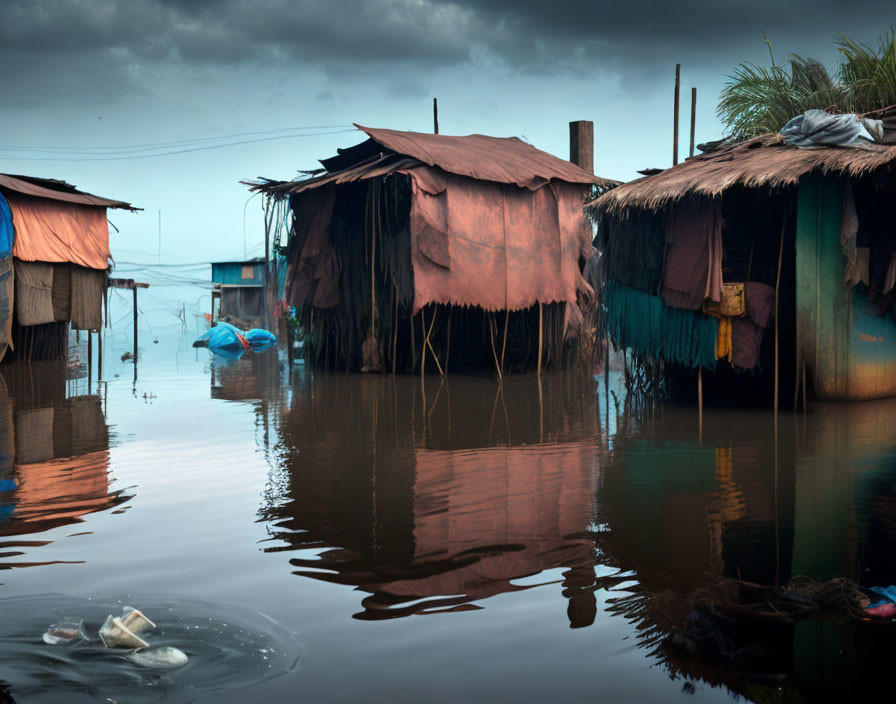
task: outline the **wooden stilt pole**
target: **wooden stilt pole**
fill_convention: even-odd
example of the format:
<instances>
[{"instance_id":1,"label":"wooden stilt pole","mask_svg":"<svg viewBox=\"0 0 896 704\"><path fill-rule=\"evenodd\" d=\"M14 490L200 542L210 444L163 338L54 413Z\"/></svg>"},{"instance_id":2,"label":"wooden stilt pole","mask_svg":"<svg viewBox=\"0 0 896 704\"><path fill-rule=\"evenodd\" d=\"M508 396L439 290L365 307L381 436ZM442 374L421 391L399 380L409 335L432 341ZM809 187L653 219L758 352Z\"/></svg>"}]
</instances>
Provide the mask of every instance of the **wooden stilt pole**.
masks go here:
<instances>
[{"instance_id":1,"label":"wooden stilt pole","mask_svg":"<svg viewBox=\"0 0 896 704\"><path fill-rule=\"evenodd\" d=\"M500 365L503 372L504 367L505 353L507 337L509 317L509 309L505 311L505 321L502 344L501 352Z\"/></svg>"},{"instance_id":2,"label":"wooden stilt pole","mask_svg":"<svg viewBox=\"0 0 896 704\"><path fill-rule=\"evenodd\" d=\"M422 344L421 363L420 372L422 381L425 375L426 344L426 339L425 316L424 309L421 309L420 313L421 319L421 334Z\"/></svg>"},{"instance_id":3,"label":"wooden stilt pole","mask_svg":"<svg viewBox=\"0 0 896 704\"><path fill-rule=\"evenodd\" d=\"M425 343L426 347L428 347L435 361L440 374L444 376L444 372L434 350L430 341L430 338L436 317L437 309L434 308L433 315L429 328L426 334ZM426 351L424 347L424 357Z\"/></svg>"},{"instance_id":4,"label":"wooden stilt pole","mask_svg":"<svg viewBox=\"0 0 896 704\"><path fill-rule=\"evenodd\" d=\"M451 332L452 310L451 303L447 305L448 312L447 340L446 346L445 359L445 371L447 374L450 352L451 336Z\"/></svg>"},{"instance_id":5,"label":"wooden stilt pole","mask_svg":"<svg viewBox=\"0 0 896 704\"><path fill-rule=\"evenodd\" d=\"M398 321L397 317L398 313L398 305L397 294L393 286L394 311L392 324L393 328L392 362L392 375L396 373L397 340L398 330Z\"/></svg>"},{"instance_id":6,"label":"wooden stilt pole","mask_svg":"<svg viewBox=\"0 0 896 704\"><path fill-rule=\"evenodd\" d=\"M538 333L539 331L538 344L538 350L537 373L540 378L542 367L542 358L543 336L543 309L542 304L539 300L539 326Z\"/></svg>"},{"instance_id":7,"label":"wooden stilt pole","mask_svg":"<svg viewBox=\"0 0 896 704\"><path fill-rule=\"evenodd\" d=\"M494 321L492 313L486 313L489 328L490 340L499 381L503 382L503 376L500 362L497 355L494 336Z\"/></svg>"},{"instance_id":8,"label":"wooden stilt pole","mask_svg":"<svg viewBox=\"0 0 896 704\"><path fill-rule=\"evenodd\" d=\"M88 360L88 392L92 384L92 376L93 364L92 365L93 358L92 333L89 329L87 332Z\"/></svg>"},{"instance_id":9,"label":"wooden stilt pole","mask_svg":"<svg viewBox=\"0 0 896 704\"><path fill-rule=\"evenodd\" d=\"M135 364L137 359L138 351L138 313L137 292L137 288L135 285L132 290L133 296L133 353Z\"/></svg>"},{"instance_id":10,"label":"wooden stilt pole","mask_svg":"<svg viewBox=\"0 0 896 704\"><path fill-rule=\"evenodd\" d=\"M98 380L102 381L103 354L102 339L103 332L102 331L102 325L97 332L98 352Z\"/></svg>"},{"instance_id":11,"label":"wooden stilt pole","mask_svg":"<svg viewBox=\"0 0 896 704\"><path fill-rule=\"evenodd\" d=\"M703 393L702 372L702 368L698 368L698 432L700 441L702 444L703 412Z\"/></svg>"},{"instance_id":12,"label":"wooden stilt pole","mask_svg":"<svg viewBox=\"0 0 896 704\"><path fill-rule=\"evenodd\" d=\"M778 320L779 316L779 297L781 270L783 254L783 242L786 226L786 215L782 227L779 248L779 254L776 278L775 296L775 317L774 340L774 411L775 431L777 434L777 418L779 403L779 324Z\"/></svg>"}]
</instances>

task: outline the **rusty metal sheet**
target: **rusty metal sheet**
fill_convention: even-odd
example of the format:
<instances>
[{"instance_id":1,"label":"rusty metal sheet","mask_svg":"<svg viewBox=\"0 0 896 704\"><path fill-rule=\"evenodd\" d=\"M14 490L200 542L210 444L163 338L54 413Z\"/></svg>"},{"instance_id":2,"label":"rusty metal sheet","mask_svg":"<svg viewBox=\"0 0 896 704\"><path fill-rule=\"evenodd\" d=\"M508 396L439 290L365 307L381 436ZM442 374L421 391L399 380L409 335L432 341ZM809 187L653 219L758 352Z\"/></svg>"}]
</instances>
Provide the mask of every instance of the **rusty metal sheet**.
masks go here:
<instances>
[{"instance_id":1,"label":"rusty metal sheet","mask_svg":"<svg viewBox=\"0 0 896 704\"><path fill-rule=\"evenodd\" d=\"M356 125L361 130L387 148L399 154L412 157L432 167L437 167L447 172L479 180L516 185L522 188L536 189L554 180L580 184L595 184L606 187L617 183L596 176L569 162L534 147L515 137L501 138L483 135L451 136L372 128Z\"/></svg>"},{"instance_id":2,"label":"rusty metal sheet","mask_svg":"<svg viewBox=\"0 0 896 704\"><path fill-rule=\"evenodd\" d=\"M0 174L0 188L35 197L66 202L74 204L123 209L136 210L133 206L127 203L104 198L80 191L66 183L51 180ZM55 186L52 188L43 186L39 183L44 183Z\"/></svg>"},{"instance_id":3,"label":"rusty metal sheet","mask_svg":"<svg viewBox=\"0 0 896 704\"><path fill-rule=\"evenodd\" d=\"M541 302L575 302L578 292L591 292L579 269L579 257L588 258L591 252L590 235L582 208L584 189L580 184L558 183L533 191L506 184L473 180L434 169L420 168L406 171L412 180L411 241L415 293L414 312L430 303L479 306L487 310L520 310Z\"/></svg>"}]
</instances>

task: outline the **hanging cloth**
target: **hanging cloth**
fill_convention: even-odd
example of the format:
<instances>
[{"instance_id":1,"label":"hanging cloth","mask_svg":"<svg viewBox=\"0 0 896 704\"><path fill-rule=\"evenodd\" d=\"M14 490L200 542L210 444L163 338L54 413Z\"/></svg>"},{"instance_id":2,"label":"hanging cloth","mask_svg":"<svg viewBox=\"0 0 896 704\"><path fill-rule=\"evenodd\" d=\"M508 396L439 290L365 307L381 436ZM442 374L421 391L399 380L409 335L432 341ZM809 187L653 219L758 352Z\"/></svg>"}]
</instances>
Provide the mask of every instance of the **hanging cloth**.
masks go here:
<instances>
[{"instance_id":1,"label":"hanging cloth","mask_svg":"<svg viewBox=\"0 0 896 704\"><path fill-rule=\"evenodd\" d=\"M667 244L662 293L663 300L668 306L691 310L700 310L706 298L717 303L721 301L722 275L721 205L719 200L688 200L677 203L670 213L666 227L666 240Z\"/></svg>"}]
</instances>

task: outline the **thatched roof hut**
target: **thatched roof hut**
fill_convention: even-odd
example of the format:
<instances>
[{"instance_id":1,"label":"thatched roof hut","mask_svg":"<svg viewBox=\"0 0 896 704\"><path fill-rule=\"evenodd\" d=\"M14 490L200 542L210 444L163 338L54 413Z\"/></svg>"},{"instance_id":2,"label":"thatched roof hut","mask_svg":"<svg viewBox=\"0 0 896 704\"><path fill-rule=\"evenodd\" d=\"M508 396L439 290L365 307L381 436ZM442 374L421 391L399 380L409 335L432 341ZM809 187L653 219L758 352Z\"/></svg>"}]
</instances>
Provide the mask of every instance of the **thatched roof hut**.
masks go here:
<instances>
[{"instance_id":1,"label":"thatched roof hut","mask_svg":"<svg viewBox=\"0 0 896 704\"><path fill-rule=\"evenodd\" d=\"M624 184L594 199L586 208L598 226L597 247L605 252L607 325L610 337L639 355L691 368L711 369L736 387L737 380L728 370L771 372L775 364L775 335L761 335L776 317L781 387L795 394L805 368L819 398L854 399L896 395L896 326L893 321L896 273L896 201L893 196L896 147L870 144L862 148L825 147L805 149L787 145L777 133L734 144L723 140L705 153L659 173ZM754 388L766 388L750 374L748 384ZM637 323L642 319L650 312L652 323Z\"/></svg>"},{"instance_id":2,"label":"thatched roof hut","mask_svg":"<svg viewBox=\"0 0 896 704\"><path fill-rule=\"evenodd\" d=\"M292 218L288 248L287 302L300 308L312 355L326 366L351 369L414 369L429 354L444 372L452 355L456 366L480 366L486 361L518 368L533 366L539 356L532 342L537 339L539 307L548 307L548 338L554 364L559 364L563 339L582 319L577 302L592 292L582 276L582 263L591 256L591 235L582 207L585 197L615 185L515 138L435 135L360 127L369 139L320 162L324 168L299 181L250 181L251 190L267 194L271 202L288 203ZM451 341L451 321L464 314L461 328ZM493 314L504 311L504 319L497 321Z\"/></svg>"}]
</instances>

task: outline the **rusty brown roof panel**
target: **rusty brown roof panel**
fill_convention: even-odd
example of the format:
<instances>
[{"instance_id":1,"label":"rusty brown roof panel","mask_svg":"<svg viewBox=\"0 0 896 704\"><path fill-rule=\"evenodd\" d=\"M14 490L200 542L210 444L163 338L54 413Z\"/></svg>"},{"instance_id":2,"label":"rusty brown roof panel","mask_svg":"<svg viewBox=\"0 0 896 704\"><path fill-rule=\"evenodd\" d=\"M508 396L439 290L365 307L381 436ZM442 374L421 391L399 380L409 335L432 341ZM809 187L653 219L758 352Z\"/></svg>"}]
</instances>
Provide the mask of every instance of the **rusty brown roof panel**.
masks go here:
<instances>
[{"instance_id":1,"label":"rusty brown roof panel","mask_svg":"<svg viewBox=\"0 0 896 704\"><path fill-rule=\"evenodd\" d=\"M80 191L70 184L58 180L7 174L0 174L0 189L5 189L34 197L43 198L83 205L132 210L139 210L128 203L104 198Z\"/></svg>"},{"instance_id":2,"label":"rusty brown roof panel","mask_svg":"<svg viewBox=\"0 0 896 704\"><path fill-rule=\"evenodd\" d=\"M501 138L482 135L454 136L371 128L355 124L358 128L385 147L399 154L414 158L430 166L436 166L448 172L480 180L514 184L521 187L536 188L551 180L557 180L571 183L592 184L607 188L614 186L617 182L595 176L569 162L534 147L515 137Z\"/></svg>"}]
</instances>

